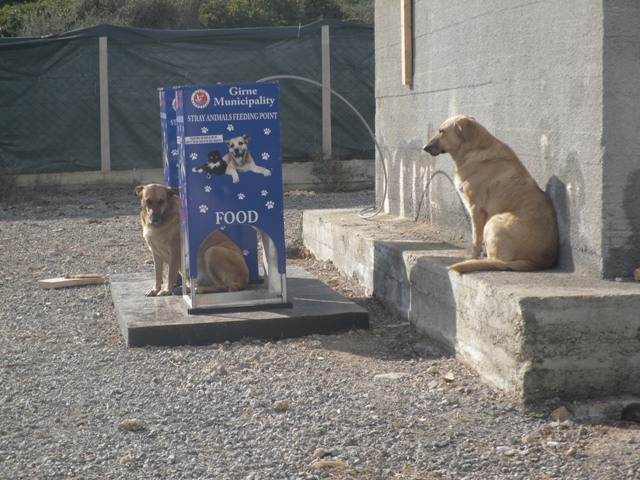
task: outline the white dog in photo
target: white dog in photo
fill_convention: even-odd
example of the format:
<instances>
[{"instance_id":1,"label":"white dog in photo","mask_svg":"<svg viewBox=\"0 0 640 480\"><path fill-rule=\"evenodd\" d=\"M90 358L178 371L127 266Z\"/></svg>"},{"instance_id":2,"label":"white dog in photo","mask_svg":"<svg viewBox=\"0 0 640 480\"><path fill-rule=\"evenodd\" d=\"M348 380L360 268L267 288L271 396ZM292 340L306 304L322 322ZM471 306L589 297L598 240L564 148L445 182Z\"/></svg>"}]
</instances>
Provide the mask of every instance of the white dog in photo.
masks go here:
<instances>
[{"instance_id":1,"label":"white dog in photo","mask_svg":"<svg viewBox=\"0 0 640 480\"><path fill-rule=\"evenodd\" d=\"M271 176L271 171L266 168L257 165L248 149L249 135L246 134L241 136L235 137L225 142L230 151L223 158L227 163L226 174L230 175L233 179L233 183L239 183L239 178L238 172L246 172L250 171L267 176Z\"/></svg>"}]
</instances>

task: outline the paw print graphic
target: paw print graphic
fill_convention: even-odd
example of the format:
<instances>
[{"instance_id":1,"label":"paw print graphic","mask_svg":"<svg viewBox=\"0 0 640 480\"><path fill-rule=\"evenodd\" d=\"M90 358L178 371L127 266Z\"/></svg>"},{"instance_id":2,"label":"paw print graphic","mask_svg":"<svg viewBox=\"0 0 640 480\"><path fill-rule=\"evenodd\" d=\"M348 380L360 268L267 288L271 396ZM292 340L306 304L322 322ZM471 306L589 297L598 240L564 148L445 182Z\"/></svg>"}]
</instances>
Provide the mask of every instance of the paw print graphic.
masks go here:
<instances>
[{"instance_id":1,"label":"paw print graphic","mask_svg":"<svg viewBox=\"0 0 640 480\"><path fill-rule=\"evenodd\" d=\"M199 209L200 213L206 213L208 210L208 206L203 204L199 206Z\"/></svg>"},{"instance_id":2,"label":"paw print graphic","mask_svg":"<svg viewBox=\"0 0 640 480\"><path fill-rule=\"evenodd\" d=\"M238 195L238 199L240 200L244 200L245 198L245 194L243 193L239 193Z\"/></svg>"},{"instance_id":3,"label":"paw print graphic","mask_svg":"<svg viewBox=\"0 0 640 480\"><path fill-rule=\"evenodd\" d=\"M206 193L210 193L212 191L212 187L210 185L206 185L204 188L204 189Z\"/></svg>"},{"instance_id":4,"label":"paw print graphic","mask_svg":"<svg viewBox=\"0 0 640 480\"><path fill-rule=\"evenodd\" d=\"M264 135L268 135L266 136L270 135L271 131L269 128L265 128L263 131Z\"/></svg>"},{"instance_id":5,"label":"paw print graphic","mask_svg":"<svg viewBox=\"0 0 640 480\"><path fill-rule=\"evenodd\" d=\"M266 196L268 195L268 191L266 190L262 190L261 193L262 196Z\"/></svg>"},{"instance_id":6,"label":"paw print graphic","mask_svg":"<svg viewBox=\"0 0 640 480\"><path fill-rule=\"evenodd\" d=\"M199 155L195 152L191 153L190 156L191 160L197 160L198 156Z\"/></svg>"},{"instance_id":7,"label":"paw print graphic","mask_svg":"<svg viewBox=\"0 0 640 480\"><path fill-rule=\"evenodd\" d=\"M171 151L171 155L173 156L177 156L179 152L178 153L178 149L172 149Z\"/></svg>"},{"instance_id":8,"label":"paw print graphic","mask_svg":"<svg viewBox=\"0 0 640 480\"><path fill-rule=\"evenodd\" d=\"M265 207L266 205L267 209L273 209L275 205L273 201L270 201L266 202Z\"/></svg>"},{"instance_id":9,"label":"paw print graphic","mask_svg":"<svg viewBox=\"0 0 640 480\"><path fill-rule=\"evenodd\" d=\"M245 256L245 257L249 255L249 251L245 249L245 250L242 251L243 256Z\"/></svg>"},{"instance_id":10,"label":"paw print graphic","mask_svg":"<svg viewBox=\"0 0 640 480\"><path fill-rule=\"evenodd\" d=\"M232 124L228 124L227 127L227 131L231 132L234 131L234 126Z\"/></svg>"},{"instance_id":11,"label":"paw print graphic","mask_svg":"<svg viewBox=\"0 0 640 480\"><path fill-rule=\"evenodd\" d=\"M265 152L263 152L261 156L264 161L269 160L270 156L269 153Z\"/></svg>"},{"instance_id":12,"label":"paw print graphic","mask_svg":"<svg viewBox=\"0 0 640 480\"><path fill-rule=\"evenodd\" d=\"M208 128L205 126L201 128L201 132L204 134L208 133L209 129L208 131Z\"/></svg>"}]
</instances>

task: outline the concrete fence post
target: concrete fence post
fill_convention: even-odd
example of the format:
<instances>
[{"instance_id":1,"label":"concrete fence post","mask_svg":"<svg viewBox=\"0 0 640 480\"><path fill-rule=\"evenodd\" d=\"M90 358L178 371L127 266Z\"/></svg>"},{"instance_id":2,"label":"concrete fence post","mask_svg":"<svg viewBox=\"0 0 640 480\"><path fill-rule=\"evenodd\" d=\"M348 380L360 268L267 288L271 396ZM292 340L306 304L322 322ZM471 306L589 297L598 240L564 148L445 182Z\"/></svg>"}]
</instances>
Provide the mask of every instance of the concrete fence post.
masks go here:
<instances>
[{"instance_id":1,"label":"concrete fence post","mask_svg":"<svg viewBox=\"0 0 640 480\"><path fill-rule=\"evenodd\" d=\"M324 158L330 158L332 154L331 110L331 79L330 56L330 27L326 25L321 28L321 43L322 47L321 51L322 85L322 126L323 154Z\"/></svg>"},{"instance_id":2,"label":"concrete fence post","mask_svg":"<svg viewBox=\"0 0 640 480\"><path fill-rule=\"evenodd\" d=\"M110 145L109 110L108 65L107 56L108 58L107 37L99 37L99 84L100 106L100 134L101 156L101 172L111 172Z\"/></svg>"}]
</instances>

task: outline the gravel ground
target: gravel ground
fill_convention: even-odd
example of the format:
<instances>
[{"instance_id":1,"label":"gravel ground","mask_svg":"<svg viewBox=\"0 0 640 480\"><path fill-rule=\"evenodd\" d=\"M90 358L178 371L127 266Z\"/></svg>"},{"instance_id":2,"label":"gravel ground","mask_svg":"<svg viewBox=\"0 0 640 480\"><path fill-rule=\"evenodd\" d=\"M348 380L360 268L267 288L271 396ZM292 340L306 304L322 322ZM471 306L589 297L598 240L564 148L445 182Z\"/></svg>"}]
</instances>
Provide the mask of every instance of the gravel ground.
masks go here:
<instances>
[{"instance_id":1,"label":"gravel ground","mask_svg":"<svg viewBox=\"0 0 640 480\"><path fill-rule=\"evenodd\" d=\"M151 257L142 240L138 217L138 201L128 188L65 190L49 188L5 192L0 204L0 479L80 478L85 479L424 479L640 479L640 431L637 423L588 424L574 419L556 423L547 417L556 404L522 412L507 398L491 390L463 366L417 336L406 323L390 316L375 300L366 297L362 287L327 264L304 255L300 240L301 210L308 208L354 207L374 204L372 192L321 194L294 192L286 198L286 232L290 264L299 264L370 311L371 330L274 342L252 341L200 347L127 349L119 332L108 284L47 291L37 288L37 280L66 274L152 272Z\"/></svg>"}]
</instances>

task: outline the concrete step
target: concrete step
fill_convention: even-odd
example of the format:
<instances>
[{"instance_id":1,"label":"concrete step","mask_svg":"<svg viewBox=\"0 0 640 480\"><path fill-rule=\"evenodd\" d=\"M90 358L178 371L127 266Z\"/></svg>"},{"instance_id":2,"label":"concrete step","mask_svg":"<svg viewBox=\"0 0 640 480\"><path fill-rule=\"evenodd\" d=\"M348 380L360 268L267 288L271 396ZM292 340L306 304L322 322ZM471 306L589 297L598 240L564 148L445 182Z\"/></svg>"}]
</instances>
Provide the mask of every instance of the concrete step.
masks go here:
<instances>
[{"instance_id":1,"label":"concrete step","mask_svg":"<svg viewBox=\"0 0 640 480\"><path fill-rule=\"evenodd\" d=\"M346 274L355 276L392 312L410 321L417 330L450 351L492 385L525 404L553 398L570 401L640 394L640 283L607 281L556 270L529 273L517 272L478 272L462 275L448 271L447 266L465 257L467 243L421 223L383 215L367 220L360 218L356 209L305 211L303 223L304 243L317 257L330 261Z\"/></svg>"}]
</instances>

